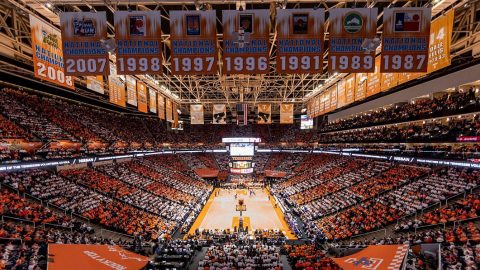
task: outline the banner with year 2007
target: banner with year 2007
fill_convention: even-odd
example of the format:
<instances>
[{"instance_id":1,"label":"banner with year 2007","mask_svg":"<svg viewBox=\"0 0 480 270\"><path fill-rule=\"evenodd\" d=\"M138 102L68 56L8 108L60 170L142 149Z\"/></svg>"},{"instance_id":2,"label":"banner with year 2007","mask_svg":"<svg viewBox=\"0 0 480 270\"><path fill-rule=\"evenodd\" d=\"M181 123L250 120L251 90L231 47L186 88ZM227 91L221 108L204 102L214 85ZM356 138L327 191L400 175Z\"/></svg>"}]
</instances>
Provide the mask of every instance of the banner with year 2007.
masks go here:
<instances>
[{"instance_id":1,"label":"banner with year 2007","mask_svg":"<svg viewBox=\"0 0 480 270\"><path fill-rule=\"evenodd\" d=\"M336 8L330 10L330 19L329 59L328 68L329 72L352 73L360 73L373 72L375 68L375 49L361 44L370 42L372 45L376 34L377 26L377 8L357 8L353 9L347 8Z\"/></svg>"},{"instance_id":2,"label":"banner with year 2007","mask_svg":"<svg viewBox=\"0 0 480 270\"><path fill-rule=\"evenodd\" d=\"M269 10L248 10L244 11L230 10L225 10L222 12L223 34L223 74L265 74L269 72L269 42L270 20L270 14Z\"/></svg>"},{"instance_id":3,"label":"banner with year 2007","mask_svg":"<svg viewBox=\"0 0 480 270\"><path fill-rule=\"evenodd\" d=\"M161 73L162 69L161 57L161 16L160 11L116 11L114 15L114 20L116 36L117 52L116 56L117 66L117 74L128 74Z\"/></svg>"},{"instance_id":4,"label":"banner with year 2007","mask_svg":"<svg viewBox=\"0 0 480 270\"><path fill-rule=\"evenodd\" d=\"M278 73L302 74L303 73L317 73L322 72L323 64L324 20L324 9L278 9L276 18L277 36L276 68Z\"/></svg>"},{"instance_id":5,"label":"banner with year 2007","mask_svg":"<svg viewBox=\"0 0 480 270\"><path fill-rule=\"evenodd\" d=\"M428 67L429 46L429 42L431 18L431 8L413 7L411 8L388 8L384 10L383 21L383 30L381 72L383 73L426 72Z\"/></svg>"},{"instance_id":6,"label":"banner with year 2007","mask_svg":"<svg viewBox=\"0 0 480 270\"><path fill-rule=\"evenodd\" d=\"M101 43L107 38L107 24L105 12L64 12L60 14L60 19L62 38L62 44L64 59L64 65L65 75L75 75L79 76L90 75L109 75L110 71L108 57L108 52Z\"/></svg>"},{"instance_id":7,"label":"banner with year 2007","mask_svg":"<svg viewBox=\"0 0 480 270\"><path fill-rule=\"evenodd\" d=\"M218 56L217 52L216 19L216 10L210 10L208 11L170 11L170 17L171 61L172 67L171 72L175 75L209 75L217 73L217 60Z\"/></svg>"},{"instance_id":8,"label":"banner with year 2007","mask_svg":"<svg viewBox=\"0 0 480 270\"><path fill-rule=\"evenodd\" d=\"M34 68L34 77L44 80L72 89L74 89L73 77L69 76L65 76L64 70L63 55L61 44L61 36L59 31L51 25L35 16L30 14L30 20L31 36L33 53L32 57Z\"/></svg>"}]
</instances>

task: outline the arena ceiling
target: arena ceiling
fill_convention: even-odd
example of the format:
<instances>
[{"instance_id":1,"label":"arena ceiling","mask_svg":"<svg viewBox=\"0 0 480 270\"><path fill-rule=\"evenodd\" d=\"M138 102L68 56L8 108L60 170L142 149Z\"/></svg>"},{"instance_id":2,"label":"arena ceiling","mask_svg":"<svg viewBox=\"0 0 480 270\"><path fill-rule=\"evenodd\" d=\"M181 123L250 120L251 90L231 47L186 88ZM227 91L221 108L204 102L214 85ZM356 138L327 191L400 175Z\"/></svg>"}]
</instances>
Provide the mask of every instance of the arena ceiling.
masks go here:
<instances>
[{"instance_id":1,"label":"arena ceiling","mask_svg":"<svg viewBox=\"0 0 480 270\"><path fill-rule=\"evenodd\" d=\"M1 34L10 38L1 42L2 48L9 47L15 57L27 61L31 53L28 20L28 13L40 15L58 26L59 22L58 13L64 11L106 11L109 24L109 35L114 38L113 23L113 13L117 10L159 10L162 15L162 30L164 69L164 74L160 75L150 74L158 84L166 86L159 91L169 90L166 95L174 98L184 106L194 103L208 104L217 103L227 103L231 106L239 101L239 92L244 91L244 101L249 103L266 102L278 103L283 102L296 102L295 112L298 113L309 98L322 91L325 86L343 77L343 74L328 74L326 60L328 49L324 55L324 71L320 74L294 75L284 75L275 73L276 36L274 24L276 8L326 8L328 19L328 10L337 7L379 7L379 19L378 36L382 31L381 17L383 8L391 6L432 6L432 17L438 16L444 10L452 7L456 9L454 29L452 40L452 56L458 56L471 51L478 45L480 25L477 19L480 8L480 0L435 0L425 1L379 0L357 1L352 0L344 1L329 0L323 1L302 0L292 1L271 1L263 0L249 1L215 0L203 1L163 0L159 1L133 0L123 1L91 0L7 0L0 3L0 20ZM271 10L272 25L270 35L270 73L263 75L225 75L220 73L209 76L178 76L170 74L170 59L169 10L217 10L217 32L221 58L222 38L221 15L222 10L237 9L240 5L245 9L267 9ZM328 45L328 27L325 38Z\"/></svg>"}]
</instances>

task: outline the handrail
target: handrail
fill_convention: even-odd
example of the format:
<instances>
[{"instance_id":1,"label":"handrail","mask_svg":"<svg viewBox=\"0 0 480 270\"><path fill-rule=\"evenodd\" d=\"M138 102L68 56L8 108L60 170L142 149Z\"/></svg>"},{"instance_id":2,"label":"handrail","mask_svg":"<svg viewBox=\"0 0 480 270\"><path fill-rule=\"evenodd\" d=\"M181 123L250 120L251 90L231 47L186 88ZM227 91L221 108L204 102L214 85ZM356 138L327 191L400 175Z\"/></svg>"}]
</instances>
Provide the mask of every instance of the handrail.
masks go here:
<instances>
[{"instance_id":1,"label":"handrail","mask_svg":"<svg viewBox=\"0 0 480 270\"><path fill-rule=\"evenodd\" d=\"M383 231L384 231L384 235L386 236L387 235L387 231L386 228L383 228L375 231L364 233L359 235L355 235L350 237L350 242L353 239L376 233Z\"/></svg>"}]
</instances>

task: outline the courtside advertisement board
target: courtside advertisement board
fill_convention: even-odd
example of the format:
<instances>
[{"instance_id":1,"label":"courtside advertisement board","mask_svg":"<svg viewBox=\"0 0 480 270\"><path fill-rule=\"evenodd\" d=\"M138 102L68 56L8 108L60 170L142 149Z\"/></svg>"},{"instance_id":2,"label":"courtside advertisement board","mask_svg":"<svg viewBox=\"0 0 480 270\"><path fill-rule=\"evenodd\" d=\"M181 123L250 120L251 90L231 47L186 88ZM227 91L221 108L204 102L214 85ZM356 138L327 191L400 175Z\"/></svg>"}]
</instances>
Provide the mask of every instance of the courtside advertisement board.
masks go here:
<instances>
[{"instance_id":1,"label":"courtside advertisement board","mask_svg":"<svg viewBox=\"0 0 480 270\"><path fill-rule=\"evenodd\" d=\"M162 72L161 49L161 16L160 11L116 11L114 15L114 19L117 49L116 48L117 74L138 74L153 73L158 74Z\"/></svg>"},{"instance_id":2,"label":"courtside advertisement board","mask_svg":"<svg viewBox=\"0 0 480 270\"><path fill-rule=\"evenodd\" d=\"M211 75L217 73L217 60L218 56L216 42L217 44L216 29L216 10L210 10L208 11L170 11L170 23L172 66L171 72L175 75Z\"/></svg>"},{"instance_id":3,"label":"courtside advertisement board","mask_svg":"<svg viewBox=\"0 0 480 270\"><path fill-rule=\"evenodd\" d=\"M248 10L244 11L230 10L225 10L222 12L223 34L223 74L265 74L269 72L269 42L270 20L270 10Z\"/></svg>"},{"instance_id":4,"label":"courtside advertisement board","mask_svg":"<svg viewBox=\"0 0 480 270\"><path fill-rule=\"evenodd\" d=\"M321 73L323 66L324 20L324 9L277 9L277 17L276 15L277 40L276 65L277 73L284 74Z\"/></svg>"},{"instance_id":5,"label":"courtside advertisement board","mask_svg":"<svg viewBox=\"0 0 480 270\"><path fill-rule=\"evenodd\" d=\"M429 42L431 18L431 8L414 7L416 8L388 8L384 10L383 21L382 61L381 68L381 72L391 72L395 73L410 72L427 72L429 51Z\"/></svg>"},{"instance_id":6,"label":"courtside advertisement board","mask_svg":"<svg viewBox=\"0 0 480 270\"><path fill-rule=\"evenodd\" d=\"M60 19L62 38L62 45L64 57L65 75L74 75L78 76L89 75L109 75L110 69L109 70L108 52L104 47L102 41L107 39L107 24L105 12L64 12L60 14Z\"/></svg>"},{"instance_id":7,"label":"courtside advertisement board","mask_svg":"<svg viewBox=\"0 0 480 270\"><path fill-rule=\"evenodd\" d=\"M63 52L61 46L61 37L60 32L54 27L33 15L30 14L31 40L32 40L34 75L35 77L67 88L74 89L74 84L72 76L65 76L64 67Z\"/></svg>"},{"instance_id":8,"label":"courtside advertisement board","mask_svg":"<svg viewBox=\"0 0 480 270\"><path fill-rule=\"evenodd\" d=\"M373 41L376 35L377 27L377 8L357 8L353 9L347 8L335 8L330 10L329 49L329 59L328 68L329 72L351 73L366 72L373 72L375 67L375 49L366 49L362 44L367 41Z\"/></svg>"}]
</instances>

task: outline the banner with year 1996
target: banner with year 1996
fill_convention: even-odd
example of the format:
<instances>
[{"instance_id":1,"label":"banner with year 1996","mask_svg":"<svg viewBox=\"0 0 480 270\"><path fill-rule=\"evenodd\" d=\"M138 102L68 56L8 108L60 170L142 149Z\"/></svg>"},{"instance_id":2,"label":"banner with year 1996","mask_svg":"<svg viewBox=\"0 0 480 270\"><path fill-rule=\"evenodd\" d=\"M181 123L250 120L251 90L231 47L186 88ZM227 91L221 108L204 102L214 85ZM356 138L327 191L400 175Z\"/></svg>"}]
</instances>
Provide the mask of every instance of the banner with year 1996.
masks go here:
<instances>
[{"instance_id":1,"label":"banner with year 1996","mask_svg":"<svg viewBox=\"0 0 480 270\"><path fill-rule=\"evenodd\" d=\"M106 12L61 12L60 19L62 38L62 45L64 58L65 74L81 76L86 75L109 75L110 69L109 70L108 52L101 41L107 39L107 29Z\"/></svg>"}]
</instances>

